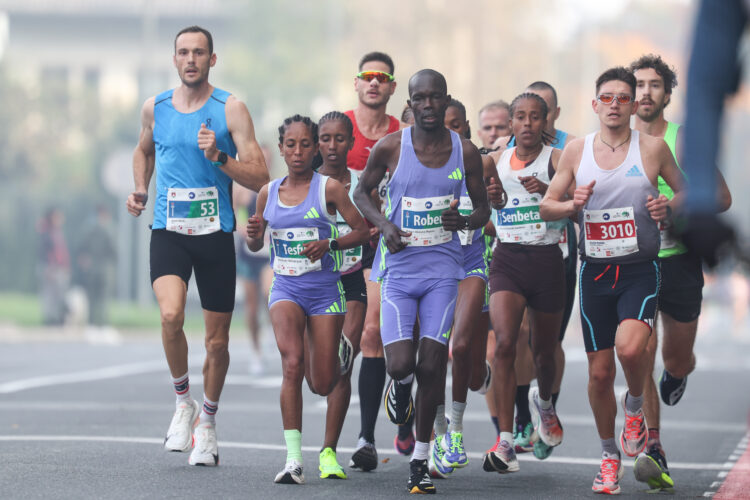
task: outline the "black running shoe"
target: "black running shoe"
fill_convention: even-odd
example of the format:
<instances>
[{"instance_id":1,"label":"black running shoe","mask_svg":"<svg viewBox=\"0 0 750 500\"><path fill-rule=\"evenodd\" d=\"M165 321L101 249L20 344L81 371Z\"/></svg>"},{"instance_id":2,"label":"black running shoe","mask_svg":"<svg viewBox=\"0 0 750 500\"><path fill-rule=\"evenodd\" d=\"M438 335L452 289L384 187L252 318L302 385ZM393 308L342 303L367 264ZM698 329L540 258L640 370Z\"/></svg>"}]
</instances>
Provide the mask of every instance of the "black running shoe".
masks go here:
<instances>
[{"instance_id":1,"label":"black running shoe","mask_svg":"<svg viewBox=\"0 0 750 500\"><path fill-rule=\"evenodd\" d=\"M407 486L407 488L411 494L432 494L436 493L435 487L430 478L427 460L410 460L410 477Z\"/></svg>"},{"instance_id":2,"label":"black running shoe","mask_svg":"<svg viewBox=\"0 0 750 500\"><path fill-rule=\"evenodd\" d=\"M374 444L367 442L362 439L360 439L356 449L350 460L349 467L356 469L360 469L361 471L366 472L376 469L378 464L378 455Z\"/></svg>"},{"instance_id":3,"label":"black running shoe","mask_svg":"<svg viewBox=\"0 0 750 500\"><path fill-rule=\"evenodd\" d=\"M392 423L399 425L404 425L409 419L413 410L413 401L411 393L411 384L405 384L397 383L395 380L391 379L385 392L384 402L387 416Z\"/></svg>"},{"instance_id":4,"label":"black running shoe","mask_svg":"<svg viewBox=\"0 0 750 500\"><path fill-rule=\"evenodd\" d=\"M674 377L665 370L664 369L659 380L659 388L662 401L669 406L674 406L680 401L685 391L687 383L687 377L679 378Z\"/></svg>"},{"instance_id":5,"label":"black running shoe","mask_svg":"<svg viewBox=\"0 0 750 500\"><path fill-rule=\"evenodd\" d=\"M653 489L658 490L669 490L674 487L674 482L670 475L665 457L659 446L651 446L645 454L641 454L636 458L633 469L636 480L646 483Z\"/></svg>"}]
</instances>

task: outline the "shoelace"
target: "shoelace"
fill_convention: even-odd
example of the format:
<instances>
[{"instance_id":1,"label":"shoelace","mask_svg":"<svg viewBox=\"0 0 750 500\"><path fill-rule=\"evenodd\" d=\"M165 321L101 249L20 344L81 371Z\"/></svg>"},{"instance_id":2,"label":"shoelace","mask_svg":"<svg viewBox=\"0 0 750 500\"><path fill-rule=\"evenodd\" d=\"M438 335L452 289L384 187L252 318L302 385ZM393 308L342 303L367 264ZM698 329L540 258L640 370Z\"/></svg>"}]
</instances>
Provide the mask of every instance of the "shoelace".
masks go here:
<instances>
[{"instance_id":1,"label":"shoelace","mask_svg":"<svg viewBox=\"0 0 750 500\"><path fill-rule=\"evenodd\" d=\"M644 415L642 411L636 416L631 416L626 414L624 431L626 439L631 440L637 440L641 435L641 430L643 425L644 419Z\"/></svg>"},{"instance_id":2,"label":"shoelace","mask_svg":"<svg viewBox=\"0 0 750 500\"><path fill-rule=\"evenodd\" d=\"M462 435L460 434L452 434L451 437L451 445L450 445L452 453L456 453L460 452L462 447L463 447L462 442Z\"/></svg>"},{"instance_id":3,"label":"shoelace","mask_svg":"<svg viewBox=\"0 0 750 500\"><path fill-rule=\"evenodd\" d=\"M607 458L609 459L603 459L601 464L600 475L604 484L609 482L613 483L617 481L617 473L619 462L617 459Z\"/></svg>"},{"instance_id":4,"label":"shoelace","mask_svg":"<svg viewBox=\"0 0 750 500\"><path fill-rule=\"evenodd\" d=\"M545 426L549 427L553 427L558 425L558 420L556 415L554 411L554 407L550 407L549 409L541 409L541 417L544 422Z\"/></svg>"},{"instance_id":5,"label":"shoelace","mask_svg":"<svg viewBox=\"0 0 750 500\"><path fill-rule=\"evenodd\" d=\"M199 451L203 452L207 452L211 451L214 447L213 445L215 442L208 430L209 429L201 429L201 439L196 440L200 445Z\"/></svg>"}]
</instances>

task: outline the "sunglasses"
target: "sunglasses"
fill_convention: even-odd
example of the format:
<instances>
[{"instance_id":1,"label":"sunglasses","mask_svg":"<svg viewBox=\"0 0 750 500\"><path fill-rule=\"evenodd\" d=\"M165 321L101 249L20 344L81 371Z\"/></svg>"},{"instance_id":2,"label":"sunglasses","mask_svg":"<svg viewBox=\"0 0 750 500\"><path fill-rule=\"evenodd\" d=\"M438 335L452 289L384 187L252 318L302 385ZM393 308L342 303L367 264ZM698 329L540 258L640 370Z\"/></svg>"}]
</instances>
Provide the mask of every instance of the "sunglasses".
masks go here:
<instances>
[{"instance_id":1,"label":"sunglasses","mask_svg":"<svg viewBox=\"0 0 750 500\"><path fill-rule=\"evenodd\" d=\"M394 80L394 76L388 73L380 71L364 71L357 74L356 77L363 80L369 82L375 79L380 83L385 83L390 82Z\"/></svg>"},{"instance_id":2,"label":"sunglasses","mask_svg":"<svg viewBox=\"0 0 750 500\"><path fill-rule=\"evenodd\" d=\"M633 99L631 95L627 94L619 94L615 95L611 94L600 94L597 98L598 101L604 104L609 105L616 99L618 104L624 105L630 103Z\"/></svg>"}]
</instances>

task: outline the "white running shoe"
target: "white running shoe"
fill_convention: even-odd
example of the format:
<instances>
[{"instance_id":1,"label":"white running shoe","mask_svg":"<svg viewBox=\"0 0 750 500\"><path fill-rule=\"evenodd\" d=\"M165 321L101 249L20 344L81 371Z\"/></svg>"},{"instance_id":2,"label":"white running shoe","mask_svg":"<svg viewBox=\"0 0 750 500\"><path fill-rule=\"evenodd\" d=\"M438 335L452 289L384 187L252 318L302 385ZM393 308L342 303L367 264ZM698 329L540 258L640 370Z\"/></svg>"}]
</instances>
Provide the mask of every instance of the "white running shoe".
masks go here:
<instances>
[{"instance_id":1,"label":"white running shoe","mask_svg":"<svg viewBox=\"0 0 750 500\"><path fill-rule=\"evenodd\" d=\"M189 464L199 466L217 466L219 462L218 448L216 435L215 424L209 422L205 422L197 426L194 433L195 445L193 450L189 458Z\"/></svg>"},{"instance_id":2,"label":"white running shoe","mask_svg":"<svg viewBox=\"0 0 750 500\"><path fill-rule=\"evenodd\" d=\"M193 430L197 424L200 411L200 407L197 401L191 399L187 399L179 402L164 440L164 446L165 450L175 452L187 452L193 447Z\"/></svg>"},{"instance_id":3,"label":"white running shoe","mask_svg":"<svg viewBox=\"0 0 750 500\"><path fill-rule=\"evenodd\" d=\"M296 460L292 459L286 463L284 469L275 476L274 482L282 484L304 484L305 480L304 478L302 464Z\"/></svg>"},{"instance_id":4,"label":"white running shoe","mask_svg":"<svg viewBox=\"0 0 750 500\"><path fill-rule=\"evenodd\" d=\"M552 447L558 446L562 442L563 436L563 430L560 422L553 405L550 408L545 410L541 406L538 387L532 387L528 395L528 399L534 430L538 433L539 437L547 446Z\"/></svg>"}]
</instances>

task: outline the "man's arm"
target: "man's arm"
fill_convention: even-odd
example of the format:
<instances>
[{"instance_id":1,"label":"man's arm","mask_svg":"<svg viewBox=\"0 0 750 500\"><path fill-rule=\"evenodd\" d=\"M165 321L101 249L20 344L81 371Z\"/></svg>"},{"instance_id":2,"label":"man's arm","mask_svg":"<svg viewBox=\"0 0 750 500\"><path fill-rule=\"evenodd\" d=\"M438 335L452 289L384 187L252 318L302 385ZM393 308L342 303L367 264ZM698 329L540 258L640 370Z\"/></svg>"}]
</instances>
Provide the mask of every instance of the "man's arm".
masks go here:
<instances>
[{"instance_id":1,"label":"man's arm","mask_svg":"<svg viewBox=\"0 0 750 500\"><path fill-rule=\"evenodd\" d=\"M656 199L649 196L646 205L653 219L659 221L666 219L670 214L670 212L675 212L680 210L684 201L684 177L677 165L671 151L665 142L660 139L653 141L651 137L647 137L649 151L646 156L654 158L659 167L658 173L674 192L674 196L670 201L663 195L659 195ZM653 181L656 184L656 175Z\"/></svg>"},{"instance_id":2,"label":"man's arm","mask_svg":"<svg viewBox=\"0 0 750 500\"><path fill-rule=\"evenodd\" d=\"M484 166L482 157L477 148L468 140L463 140L463 147L465 178L467 190L472 202L473 210L468 217L467 224L467 228L471 230L482 228L489 221L490 211L484 179Z\"/></svg>"},{"instance_id":3,"label":"man's arm","mask_svg":"<svg viewBox=\"0 0 750 500\"><path fill-rule=\"evenodd\" d=\"M141 129L138 142L133 153L133 162L134 190L127 198L126 205L128 212L135 217L139 216L144 209L148 198L148 187L154 171L155 161L155 147L153 139L154 109L155 98L151 97L144 102L141 112Z\"/></svg>"},{"instance_id":4,"label":"man's arm","mask_svg":"<svg viewBox=\"0 0 750 500\"><path fill-rule=\"evenodd\" d=\"M543 219L548 221L557 220L576 215L585 204L593 191L594 181L586 186L575 187L572 199L568 199L566 195L575 184L575 166L580 163L583 147L583 139L578 139L565 148L558 162L556 172L549 185L540 205L540 214Z\"/></svg>"},{"instance_id":5,"label":"man's arm","mask_svg":"<svg viewBox=\"0 0 750 500\"><path fill-rule=\"evenodd\" d=\"M238 159L229 157L226 163L220 168L236 182L254 191L259 191L261 187L269 182L269 174L262 151L255 138L254 127L251 117L246 105L231 95L226 102L226 115L227 127L237 148ZM217 161L219 155L213 131L202 127L199 133L199 145L204 151L205 157L211 161ZM204 136L203 143L201 138L202 134Z\"/></svg>"},{"instance_id":6,"label":"man's arm","mask_svg":"<svg viewBox=\"0 0 750 500\"><path fill-rule=\"evenodd\" d=\"M410 233L402 231L381 214L370 194L374 188L375 190L391 164L396 166L400 149L400 134L390 134L377 142L371 151L365 168L359 179L354 195L354 200L357 206L364 216L379 229L390 252L395 253L403 249L406 245L401 238L410 236Z\"/></svg>"}]
</instances>

